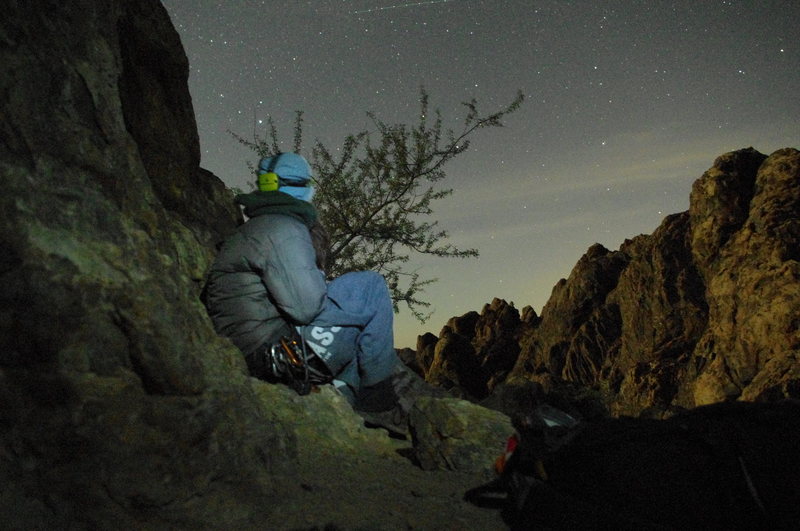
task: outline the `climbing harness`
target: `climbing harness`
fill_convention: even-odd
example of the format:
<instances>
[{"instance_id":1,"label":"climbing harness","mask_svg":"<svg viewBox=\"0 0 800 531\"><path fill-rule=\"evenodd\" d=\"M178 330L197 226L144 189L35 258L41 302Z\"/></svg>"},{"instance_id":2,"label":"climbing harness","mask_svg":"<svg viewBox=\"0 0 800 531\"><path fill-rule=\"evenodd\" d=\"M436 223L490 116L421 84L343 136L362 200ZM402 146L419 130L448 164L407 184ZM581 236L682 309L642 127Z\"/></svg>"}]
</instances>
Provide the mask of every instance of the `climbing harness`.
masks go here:
<instances>
[{"instance_id":1,"label":"climbing harness","mask_svg":"<svg viewBox=\"0 0 800 531\"><path fill-rule=\"evenodd\" d=\"M282 336L277 343L268 346L263 352L263 370L270 379L277 380L291 387L302 396L308 394L314 386L330 383L333 379L331 372L322 360L296 331L292 337Z\"/></svg>"}]
</instances>

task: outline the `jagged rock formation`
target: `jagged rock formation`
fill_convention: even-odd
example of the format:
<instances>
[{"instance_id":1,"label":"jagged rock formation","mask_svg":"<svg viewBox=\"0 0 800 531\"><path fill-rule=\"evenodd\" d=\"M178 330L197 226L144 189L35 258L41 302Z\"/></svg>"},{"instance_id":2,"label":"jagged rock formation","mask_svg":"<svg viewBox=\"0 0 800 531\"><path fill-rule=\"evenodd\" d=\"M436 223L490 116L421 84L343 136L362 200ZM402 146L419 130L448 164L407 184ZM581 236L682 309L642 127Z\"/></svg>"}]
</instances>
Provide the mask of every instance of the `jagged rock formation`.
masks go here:
<instances>
[{"instance_id":1,"label":"jagged rock formation","mask_svg":"<svg viewBox=\"0 0 800 531\"><path fill-rule=\"evenodd\" d=\"M693 221L692 241L703 241L704 231L718 227L708 250L693 246L693 255L700 264L710 264L702 270L708 294L709 324L694 353L698 376L691 390L695 403L708 403L736 396L746 400L757 400L800 395L800 245L800 154L797 150L787 149L774 153L761 164L755 177L748 211L740 214L733 201L725 200L732 180L747 181L747 161L740 162L734 155L718 160L713 169L697 182L692 194L696 207L690 211ZM703 198L717 199L712 205L700 203ZM712 252L718 241L719 253Z\"/></svg>"},{"instance_id":2,"label":"jagged rock formation","mask_svg":"<svg viewBox=\"0 0 800 531\"><path fill-rule=\"evenodd\" d=\"M470 312L460 317L453 317L443 328L438 339L432 333L418 337L417 354L414 366L418 368L428 382L449 390L455 395L479 399L486 397L498 382L504 380L519 355L519 334L524 326L532 326L538 319L531 307L524 308L521 318L518 310L503 300L496 299L484 306L481 313Z\"/></svg>"},{"instance_id":3,"label":"jagged rock formation","mask_svg":"<svg viewBox=\"0 0 800 531\"><path fill-rule=\"evenodd\" d=\"M471 479L453 476L432 482L440 495L423 500L425 476L397 451L400 447L380 430L367 430L346 402L329 386L307 397L249 378L240 351L214 333L198 294L215 245L242 219L222 181L199 167L200 151L188 84L188 62L167 13L157 0L99 2L79 0L65 3L5 1L0 27L0 107L0 166L5 191L0 197L0 492L4 529L230 529L323 526L327 523L373 527L387 519L404 522L386 528L405 528L405 513L433 519L421 527L438 528L462 518L484 528L495 526L498 518L458 504L459 486ZM342 490L342 474L361 482ZM387 507L410 507L387 517Z\"/></svg>"},{"instance_id":4,"label":"jagged rock formation","mask_svg":"<svg viewBox=\"0 0 800 531\"><path fill-rule=\"evenodd\" d=\"M480 320L473 313L451 320L438 338L422 337L418 346L418 360L423 367L430 358L428 380L470 382L466 375L444 379L437 367L451 367L453 360L471 359L479 382L503 380L504 369L488 376L475 352L491 348L477 339L477 329L497 328L495 337L518 338L518 345L504 346L505 363L516 357L506 382L534 381L547 390L565 381L601 390L613 414L638 415L645 411L659 417L673 410L732 399L763 400L800 396L800 152L794 149L782 149L767 157L751 148L721 155L692 188L690 211L667 217L652 235L642 235L625 242L616 252L595 244L579 261L568 278L558 282L540 317L527 324ZM481 387L467 387L473 395L480 396ZM503 301L493 301L492 307L502 307Z\"/></svg>"}]
</instances>

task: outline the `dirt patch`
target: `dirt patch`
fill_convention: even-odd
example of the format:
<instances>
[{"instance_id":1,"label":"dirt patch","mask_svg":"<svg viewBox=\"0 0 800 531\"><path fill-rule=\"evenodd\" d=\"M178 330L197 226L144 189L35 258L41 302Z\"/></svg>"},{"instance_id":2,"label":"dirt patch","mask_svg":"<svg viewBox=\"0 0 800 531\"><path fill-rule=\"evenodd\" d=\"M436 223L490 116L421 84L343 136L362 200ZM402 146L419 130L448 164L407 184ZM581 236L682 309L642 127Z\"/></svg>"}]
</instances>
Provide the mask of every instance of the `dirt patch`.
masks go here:
<instances>
[{"instance_id":1,"label":"dirt patch","mask_svg":"<svg viewBox=\"0 0 800 531\"><path fill-rule=\"evenodd\" d=\"M302 460L296 477L278 479L287 494L284 505L265 523L264 529L397 530L424 529L451 530L487 530L507 528L497 510L479 508L464 501L463 496L467 490L491 479L493 472L469 473L446 471L423 471L406 456L411 450L410 442L397 441L397 451L392 455L333 456L323 455Z\"/></svg>"}]
</instances>

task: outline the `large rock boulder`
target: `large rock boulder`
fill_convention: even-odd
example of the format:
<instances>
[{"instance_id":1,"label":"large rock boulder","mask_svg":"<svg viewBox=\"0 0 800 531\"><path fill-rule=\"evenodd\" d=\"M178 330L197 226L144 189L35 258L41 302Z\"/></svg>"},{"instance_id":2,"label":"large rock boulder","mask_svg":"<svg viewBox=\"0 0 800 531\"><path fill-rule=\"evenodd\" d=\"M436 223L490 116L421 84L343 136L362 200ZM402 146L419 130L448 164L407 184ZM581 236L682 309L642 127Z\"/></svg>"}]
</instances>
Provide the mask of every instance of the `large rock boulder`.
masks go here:
<instances>
[{"instance_id":1,"label":"large rock boulder","mask_svg":"<svg viewBox=\"0 0 800 531\"><path fill-rule=\"evenodd\" d=\"M19 528L66 528L72 525L136 527L178 521L199 526L251 521L253 498L274 497L268 475L284 469L293 455L290 431L269 422L245 375L240 353L213 332L197 296L205 268L213 254L213 243L236 225L238 212L214 199L227 193L220 180L199 169L199 146L187 87L188 65L178 37L159 2L78 2L56 6L14 1L4 5L0 49L4 74L0 83L4 119L0 127L0 161L6 193L0 199L0 246L2 285L0 319L0 400L3 494L0 498L7 524Z\"/></svg>"},{"instance_id":2,"label":"large rock boulder","mask_svg":"<svg viewBox=\"0 0 800 531\"><path fill-rule=\"evenodd\" d=\"M430 470L437 469L467 471L491 474L495 460L505 447L506 440L514 431L510 418L504 414L481 407L467 401L454 398L441 398L423 397L417 400L410 414L414 440L415 458L423 469Z\"/></svg>"},{"instance_id":3,"label":"large rock boulder","mask_svg":"<svg viewBox=\"0 0 800 531\"><path fill-rule=\"evenodd\" d=\"M246 377L240 353L214 333L196 295L215 242L236 225L237 212L213 200L226 193L221 181L199 169L199 148L187 86L188 65L177 34L157 1L129 3L80 1L56 5L25 2L6 2L0 28L2 120L0 127L0 166L6 191L0 198L0 301L0 460L0 480L5 486L0 497L5 524L13 528L128 527L167 525L172 521L201 527L228 522L244 525L252 521L254 499L275 497L268 475L284 470L294 454L289 430L269 422Z\"/></svg>"}]
</instances>

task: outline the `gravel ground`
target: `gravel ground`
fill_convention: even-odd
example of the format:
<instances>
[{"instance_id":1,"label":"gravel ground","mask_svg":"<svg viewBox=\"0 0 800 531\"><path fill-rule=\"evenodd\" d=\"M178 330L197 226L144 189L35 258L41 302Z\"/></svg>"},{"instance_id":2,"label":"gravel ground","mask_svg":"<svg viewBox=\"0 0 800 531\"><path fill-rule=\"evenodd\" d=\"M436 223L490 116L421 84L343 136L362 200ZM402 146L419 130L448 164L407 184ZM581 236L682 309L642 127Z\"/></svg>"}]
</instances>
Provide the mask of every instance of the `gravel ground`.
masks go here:
<instances>
[{"instance_id":1,"label":"gravel ground","mask_svg":"<svg viewBox=\"0 0 800 531\"><path fill-rule=\"evenodd\" d=\"M446 471L423 471L404 455L410 451L410 443L399 440L394 455L321 456L301 460L297 476L278 479L286 493L285 502L264 525L264 529L377 530L484 530L507 529L498 510L479 508L462 500L466 491L493 478L491 471L482 474Z\"/></svg>"}]
</instances>

